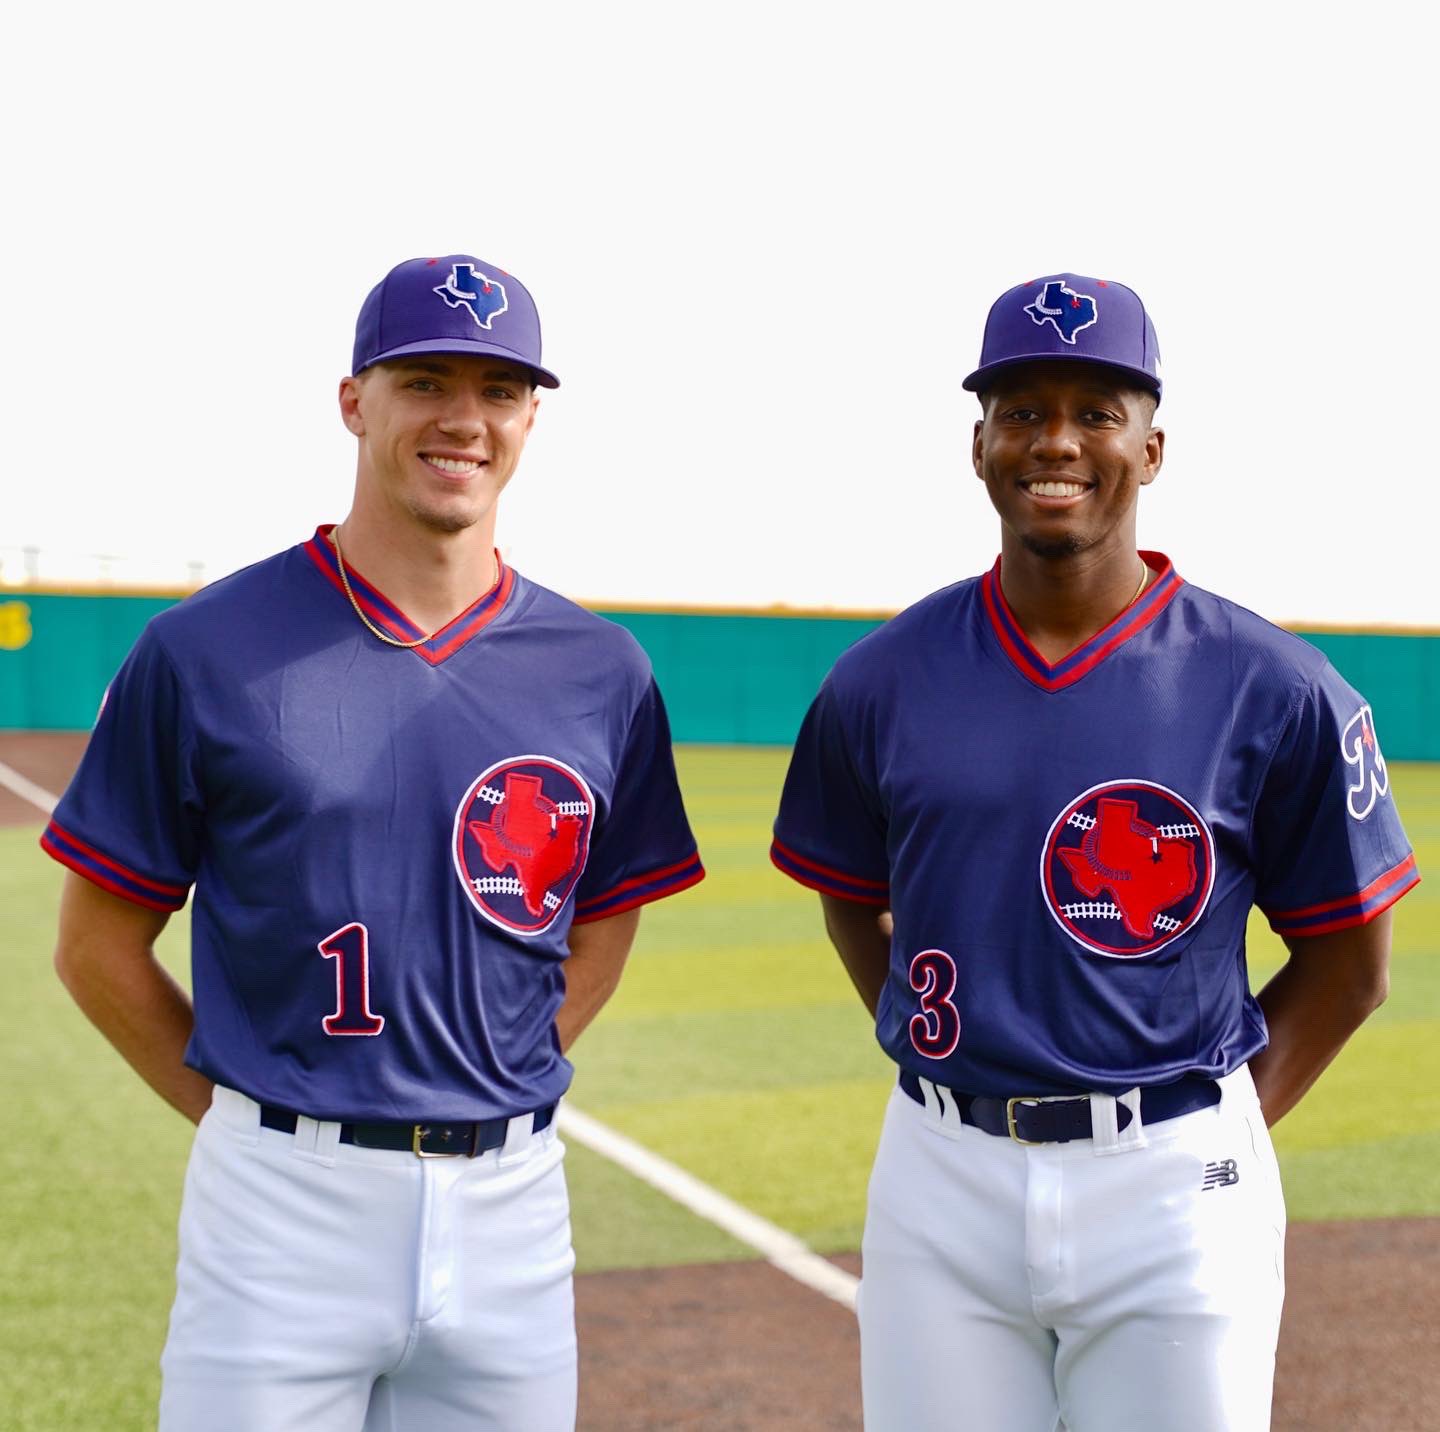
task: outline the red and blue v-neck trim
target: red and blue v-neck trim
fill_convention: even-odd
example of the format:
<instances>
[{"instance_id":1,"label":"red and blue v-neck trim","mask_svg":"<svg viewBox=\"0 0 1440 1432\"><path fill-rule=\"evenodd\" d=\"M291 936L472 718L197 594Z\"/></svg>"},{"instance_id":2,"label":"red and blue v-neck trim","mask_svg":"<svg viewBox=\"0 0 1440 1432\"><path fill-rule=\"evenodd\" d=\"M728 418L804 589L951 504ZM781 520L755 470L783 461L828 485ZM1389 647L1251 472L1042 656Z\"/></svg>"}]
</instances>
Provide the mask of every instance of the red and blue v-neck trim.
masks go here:
<instances>
[{"instance_id":1,"label":"red and blue v-neck trim","mask_svg":"<svg viewBox=\"0 0 1440 1432\"><path fill-rule=\"evenodd\" d=\"M1052 665L1032 646L1006 602L1000 582L1001 558L981 579L982 600L987 619L1001 647L1016 669L1035 685L1048 692L1059 691L1075 683L1156 619L1184 584L1167 556L1157 552L1140 552L1141 557L1157 576L1137 600L1128 606L1101 631Z\"/></svg>"},{"instance_id":2,"label":"red and blue v-neck trim","mask_svg":"<svg viewBox=\"0 0 1440 1432\"><path fill-rule=\"evenodd\" d=\"M515 587L515 573L505 565L496 551L497 578L493 586L473 604L420 645L408 648L433 666L439 664L467 644L502 613ZM347 561L345 571L356 602L369 620L398 641L414 642L427 635ZM303 549L348 605L335 548L328 537L335 524L321 524Z\"/></svg>"}]
</instances>

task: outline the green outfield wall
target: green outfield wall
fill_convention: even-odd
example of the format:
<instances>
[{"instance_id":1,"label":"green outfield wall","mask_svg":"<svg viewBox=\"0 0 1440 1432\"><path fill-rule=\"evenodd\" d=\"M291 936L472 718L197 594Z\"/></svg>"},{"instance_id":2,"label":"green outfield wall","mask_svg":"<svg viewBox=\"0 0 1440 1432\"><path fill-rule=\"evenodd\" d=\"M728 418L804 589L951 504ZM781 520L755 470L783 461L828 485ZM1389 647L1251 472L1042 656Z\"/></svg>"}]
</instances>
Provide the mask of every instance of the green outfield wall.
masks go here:
<instances>
[{"instance_id":1,"label":"green outfield wall","mask_svg":"<svg viewBox=\"0 0 1440 1432\"><path fill-rule=\"evenodd\" d=\"M36 593L0 594L0 729L83 730L92 726L106 686L148 619L177 601L175 593L107 595Z\"/></svg>"},{"instance_id":2,"label":"green outfield wall","mask_svg":"<svg viewBox=\"0 0 1440 1432\"><path fill-rule=\"evenodd\" d=\"M676 739L685 742L789 744L821 679L840 652L881 623L881 616L802 613L620 610L604 609L601 613L629 629L650 655L666 698ZM16 592L0 595L0 729L87 729L92 722L105 686L147 620L177 599L174 593L125 594ZM1440 760L1440 633L1301 630L1371 702L1385 751L1394 760Z\"/></svg>"}]
</instances>

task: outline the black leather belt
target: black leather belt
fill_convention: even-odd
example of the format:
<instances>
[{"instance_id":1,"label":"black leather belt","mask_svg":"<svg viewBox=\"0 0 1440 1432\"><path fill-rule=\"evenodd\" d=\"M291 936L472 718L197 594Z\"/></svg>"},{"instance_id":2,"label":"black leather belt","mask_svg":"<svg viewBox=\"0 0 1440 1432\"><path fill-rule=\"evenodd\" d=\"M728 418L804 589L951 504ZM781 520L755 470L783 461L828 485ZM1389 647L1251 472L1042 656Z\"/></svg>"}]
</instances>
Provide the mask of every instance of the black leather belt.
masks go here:
<instances>
[{"instance_id":1,"label":"black leather belt","mask_svg":"<svg viewBox=\"0 0 1440 1432\"><path fill-rule=\"evenodd\" d=\"M936 1085L937 1094L942 1102L953 1102L962 1122L997 1136L1008 1137L1021 1144L1061 1143L1093 1137L1090 1096L1017 1096L1006 1098L968 1095ZM1141 1089L1140 1108L1143 1124L1149 1125L1217 1104L1221 1096L1216 1081L1191 1075L1171 1083ZM907 1069L900 1070L899 1086L913 1101L925 1104L918 1077ZM1124 1130L1133 1119L1129 1107L1116 1103L1117 1129Z\"/></svg>"},{"instance_id":2,"label":"black leather belt","mask_svg":"<svg viewBox=\"0 0 1440 1432\"><path fill-rule=\"evenodd\" d=\"M473 1158L504 1145L509 1122L508 1117L475 1122L403 1124L399 1123L341 1123L339 1142L367 1148L410 1152L420 1157L464 1156ZM260 1108L260 1122L263 1127L292 1134L296 1131L299 1117L295 1112L263 1104ZM534 1113L534 1132L540 1132L553 1121L556 1106L552 1104Z\"/></svg>"}]
</instances>

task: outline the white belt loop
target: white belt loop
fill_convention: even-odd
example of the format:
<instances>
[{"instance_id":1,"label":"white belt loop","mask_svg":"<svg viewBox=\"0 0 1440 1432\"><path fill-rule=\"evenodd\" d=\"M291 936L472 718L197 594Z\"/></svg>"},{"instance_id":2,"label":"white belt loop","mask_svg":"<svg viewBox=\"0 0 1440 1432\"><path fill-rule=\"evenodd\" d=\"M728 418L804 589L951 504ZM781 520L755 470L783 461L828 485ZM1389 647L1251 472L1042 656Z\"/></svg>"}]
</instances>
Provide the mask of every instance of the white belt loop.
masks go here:
<instances>
[{"instance_id":1,"label":"white belt loop","mask_svg":"<svg viewBox=\"0 0 1440 1432\"><path fill-rule=\"evenodd\" d=\"M1098 1093L1090 1095L1093 1149L1097 1156L1123 1153L1148 1146L1141 1116L1141 1091L1137 1086L1118 1097ZM1122 1131L1118 1125L1118 1109L1121 1105L1132 1114L1128 1124Z\"/></svg>"},{"instance_id":2,"label":"white belt loop","mask_svg":"<svg viewBox=\"0 0 1440 1432\"><path fill-rule=\"evenodd\" d=\"M333 1121L323 1121L318 1123L314 1148L316 1158L326 1163L333 1163L340 1141L341 1123Z\"/></svg>"},{"instance_id":3,"label":"white belt loop","mask_svg":"<svg viewBox=\"0 0 1440 1432\"><path fill-rule=\"evenodd\" d=\"M515 1162L526 1154L534 1131L534 1113L528 1113L512 1117L508 1122L504 1144L500 1150L497 1161L501 1167Z\"/></svg>"},{"instance_id":4,"label":"white belt loop","mask_svg":"<svg viewBox=\"0 0 1440 1432\"><path fill-rule=\"evenodd\" d=\"M260 1105L239 1091L217 1084L213 1089L211 1106L219 1121L241 1132L255 1133L259 1126Z\"/></svg>"},{"instance_id":5,"label":"white belt loop","mask_svg":"<svg viewBox=\"0 0 1440 1432\"><path fill-rule=\"evenodd\" d=\"M258 1145L260 1134L260 1105L243 1093L217 1084L214 1089L209 1113L215 1122L227 1130L230 1136L249 1146Z\"/></svg>"},{"instance_id":6,"label":"white belt loop","mask_svg":"<svg viewBox=\"0 0 1440 1432\"><path fill-rule=\"evenodd\" d=\"M293 1151L298 1154L312 1156L316 1153L321 1126L319 1121L304 1115L297 1115L296 1126L293 1136Z\"/></svg>"},{"instance_id":7,"label":"white belt loop","mask_svg":"<svg viewBox=\"0 0 1440 1432\"><path fill-rule=\"evenodd\" d=\"M922 1076L916 1076L918 1084L924 1098L926 1113L939 1122L944 1128L959 1129L962 1125L955 1097L950 1090L944 1089Z\"/></svg>"},{"instance_id":8,"label":"white belt loop","mask_svg":"<svg viewBox=\"0 0 1440 1432\"><path fill-rule=\"evenodd\" d=\"M316 1120L306 1115L297 1115L296 1126L292 1139L291 1154L306 1161L331 1167L335 1162L341 1128L338 1122Z\"/></svg>"}]
</instances>

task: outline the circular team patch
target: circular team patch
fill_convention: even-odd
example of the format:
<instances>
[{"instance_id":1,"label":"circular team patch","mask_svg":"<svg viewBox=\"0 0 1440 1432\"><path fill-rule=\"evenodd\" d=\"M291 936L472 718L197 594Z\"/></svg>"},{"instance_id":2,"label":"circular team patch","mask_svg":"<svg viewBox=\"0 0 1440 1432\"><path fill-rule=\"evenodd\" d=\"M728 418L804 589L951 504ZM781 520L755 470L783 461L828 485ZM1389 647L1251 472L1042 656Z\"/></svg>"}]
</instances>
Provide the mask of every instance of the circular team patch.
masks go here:
<instances>
[{"instance_id":1,"label":"circular team patch","mask_svg":"<svg viewBox=\"0 0 1440 1432\"><path fill-rule=\"evenodd\" d=\"M477 777L461 801L454 821L453 852L456 871L470 899L483 916L502 928L528 937L543 932L556 918L584 869L594 817L594 798L584 779L568 765L545 755L521 755L497 762Z\"/></svg>"},{"instance_id":2,"label":"circular team patch","mask_svg":"<svg viewBox=\"0 0 1440 1432\"><path fill-rule=\"evenodd\" d=\"M1198 812L1178 794L1155 783L1125 779L1091 787L1062 810L1050 828L1041 859L1041 884L1048 909L1061 928L1086 949L1106 956L1128 958L1150 954L1174 940L1201 918L1215 882L1214 837Z\"/></svg>"}]
</instances>

